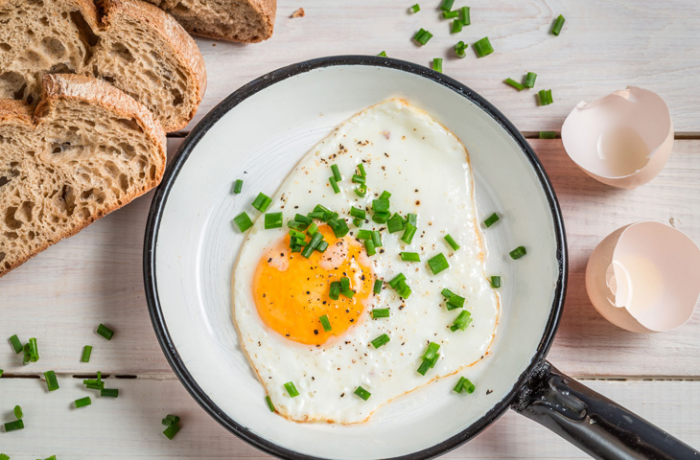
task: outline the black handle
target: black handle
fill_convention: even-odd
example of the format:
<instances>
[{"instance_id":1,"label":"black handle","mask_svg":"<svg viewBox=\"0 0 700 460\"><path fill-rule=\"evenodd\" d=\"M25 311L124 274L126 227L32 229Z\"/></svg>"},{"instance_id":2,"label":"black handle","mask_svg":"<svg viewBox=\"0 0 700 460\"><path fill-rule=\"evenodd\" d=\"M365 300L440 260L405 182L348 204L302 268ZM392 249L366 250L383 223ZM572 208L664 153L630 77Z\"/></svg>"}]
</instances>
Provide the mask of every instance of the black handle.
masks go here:
<instances>
[{"instance_id":1,"label":"black handle","mask_svg":"<svg viewBox=\"0 0 700 460\"><path fill-rule=\"evenodd\" d=\"M607 460L700 460L700 453L684 443L621 406L563 374L544 360L533 374L526 387L522 390L512 408L518 412L548 428L595 458Z\"/></svg>"}]
</instances>

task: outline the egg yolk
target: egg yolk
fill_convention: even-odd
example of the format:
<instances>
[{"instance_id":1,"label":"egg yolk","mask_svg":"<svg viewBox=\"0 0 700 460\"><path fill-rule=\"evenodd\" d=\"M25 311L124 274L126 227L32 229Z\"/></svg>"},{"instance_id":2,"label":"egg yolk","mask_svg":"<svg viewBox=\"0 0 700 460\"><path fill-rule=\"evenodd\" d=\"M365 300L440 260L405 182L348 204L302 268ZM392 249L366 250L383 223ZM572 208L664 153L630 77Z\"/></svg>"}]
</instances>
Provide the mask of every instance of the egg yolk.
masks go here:
<instances>
[{"instance_id":1,"label":"egg yolk","mask_svg":"<svg viewBox=\"0 0 700 460\"><path fill-rule=\"evenodd\" d=\"M362 245L352 238L336 238L328 225L320 225L319 229L329 246L323 254L315 250L308 259L297 252L293 254L289 247L289 235L266 253L257 265L253 286L254 299L258 313L266 325L284 337L302 344L317 345L325 343L330 337L341 335L359 321L367 300L372 294L374 275L368 258ZM356 292L351 299L341 294L338 300L333 300L329 297L331 281L339 281L344 277L350 278L350 289ZM325 331L320 319L324 314L328 317L331 327L330 331Z\"/></svg>"}]
</instances>

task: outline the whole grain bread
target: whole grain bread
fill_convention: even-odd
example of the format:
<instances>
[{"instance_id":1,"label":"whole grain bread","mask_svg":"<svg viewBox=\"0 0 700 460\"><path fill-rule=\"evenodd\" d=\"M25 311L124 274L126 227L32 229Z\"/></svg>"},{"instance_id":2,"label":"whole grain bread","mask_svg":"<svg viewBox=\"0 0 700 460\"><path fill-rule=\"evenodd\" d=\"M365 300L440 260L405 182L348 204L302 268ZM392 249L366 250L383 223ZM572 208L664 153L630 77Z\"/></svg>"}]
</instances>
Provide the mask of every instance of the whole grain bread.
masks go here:
<instances>
[{"instance_id":1,"label":"whole grain bread","mask_svg":"<svg viewBox=\"0 0 700 460\"><path fill-rule=\"evenodd\" d=\"M276 10L276 0L146 0L162 8L174 16L190 33L212 38L238 42L251 43L259 42L270 38L273 33Z\"/></svg>"},{"instance_id":2,"label":"whole grain bread","mask_svg":"<svg viewBox=\"0 0 700 460\"><path fill-rule=\"evenodd\" d=\"M0 0L0 98L24 101L32 106L39 102L42 76L46 74L73 73L91 76L107 81L136 99L152 111L168 133L185 127L193 117L202 99L206 86L206 74L204 62L196 43L171 16L150 4L137 0L101 0L97 5L91 0Z\"/></svg>"},{"instance_id":3,"label":"whole grain bread","mask_svg":"<svg viewBox=\"0 0 700 460\"><path fill-rule=\"evenodd\" d=\"M0 100L0 277L49 246L76 233L95 220L128 203L157 185L162 178L166 160L165 134L160 123L149 110L129 96L103 81L79 75L46 75L43 79L43 92L35 111L22 101Z\"/></svg>"}]
</instances>

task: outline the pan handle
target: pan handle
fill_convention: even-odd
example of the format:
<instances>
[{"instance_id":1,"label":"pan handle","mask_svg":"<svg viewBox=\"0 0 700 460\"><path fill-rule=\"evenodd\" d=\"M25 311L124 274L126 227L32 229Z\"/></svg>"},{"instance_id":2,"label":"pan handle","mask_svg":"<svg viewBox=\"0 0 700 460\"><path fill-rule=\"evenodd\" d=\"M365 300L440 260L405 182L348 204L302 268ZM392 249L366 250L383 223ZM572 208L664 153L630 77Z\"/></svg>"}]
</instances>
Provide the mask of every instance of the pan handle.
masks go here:
<instances>
[{"instance_id":1,"label":"pan handle","mask_svg":"<svg viewBox=\"0 0 700 460\"><path fill-rule=\"evenodd\" d=\"M700 460L700 453L684 443L621 406L565 375L552 366L549 362L543 361L522 390L512 408L518 412L548 428L595 458L609 460L635 460L639 459L670 460Z\"/></svg>"}]
</instances>

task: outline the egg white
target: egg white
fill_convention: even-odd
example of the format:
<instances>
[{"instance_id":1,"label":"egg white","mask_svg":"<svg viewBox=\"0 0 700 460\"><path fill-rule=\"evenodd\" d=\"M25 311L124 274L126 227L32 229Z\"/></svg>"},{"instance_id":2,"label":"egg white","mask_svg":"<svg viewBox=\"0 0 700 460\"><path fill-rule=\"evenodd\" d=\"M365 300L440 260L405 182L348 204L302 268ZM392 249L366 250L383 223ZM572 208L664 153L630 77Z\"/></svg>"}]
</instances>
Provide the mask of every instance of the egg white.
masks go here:
<instances>
[{"instance_id":1,"label":"egg white","mask_svg":"<svg viewBox=\"0 0 700 460\"><path fill-rule=\"evenodd\" d=\"M499 301L484 272L485 249L476 218L473 180L466 149L449 130L403 100L393 99L376 105L352 117L311 150L298 164L278 190L267 212L283 212L287 221L297 212L306 214L320 203L347 219L352 232L345 238L352 238L357 232L349 217L350 207L371 208L371 203L384 189L391 193L391 212L418 214L418 229L410 246L400 241L402 231L392 234L382 229L383 251L370 258L376 276L388 281L401 271L413 293L404 301L386 284L380 295L370 297L361 319L344 334L320 346L304 345L289 340L267 327L258 315L252 289L257 264L268 249L284 237L288 228L264 230L264 218L257 219L242 247L233 274L233 315L243 348L279 414L296 421L323 421L347 424L366 421L378 407L435 379L454 374L482 359L488 352L498 325ZM447 311L441 291L444 287L468 299L464 307L472 313L473 323L464 331L452 332L449 327L461 310ZM440 360L423 376L416 372L428 342L440 343ZM364 199L355 194L351 177L359 162L365 162L369 191ZM435 276L428 267L427 259L441 252L447 257L451 267ZM331 164L337 164L343 175L339 194L334 194L328 181ZM422 262L401 262L400 251L419 252ZM372 320L371 308L391 308L391 317ZM375 350L369 342L385 332L392 341ZM462 247L455 252L445 243L444 236L449 233ZM294 383L300 394L296 397L289 396L283 384L290 381ZM370 392L371 396L366 402L353 393L359 385ZM387 226L369 221L362 228L380 230Z\"/></svg>"}]
</instances>

